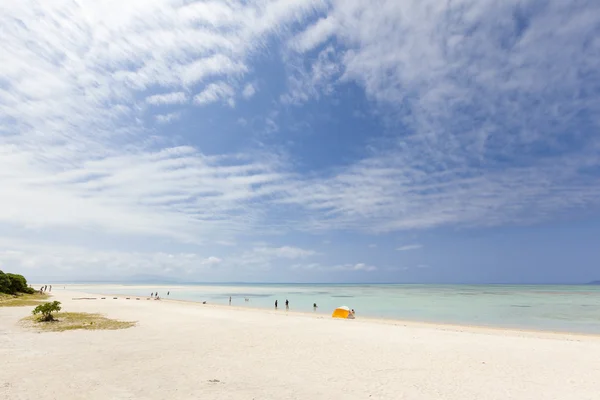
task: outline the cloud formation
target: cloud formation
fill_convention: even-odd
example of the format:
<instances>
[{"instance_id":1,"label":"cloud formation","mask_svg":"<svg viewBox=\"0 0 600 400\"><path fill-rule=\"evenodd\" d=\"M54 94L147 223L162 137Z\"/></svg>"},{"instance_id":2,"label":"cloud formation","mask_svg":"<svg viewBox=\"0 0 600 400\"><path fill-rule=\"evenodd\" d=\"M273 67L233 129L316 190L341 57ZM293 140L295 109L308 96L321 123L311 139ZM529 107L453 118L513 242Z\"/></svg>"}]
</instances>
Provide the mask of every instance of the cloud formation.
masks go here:
<instances>
[{"instance_id":1,"label":"cloud formation","mask_svg":"<svg viewBox=\"0 0 600 400\"><path fill-rule=\"evenodd\" d=\"M397 248L395 249L398 251L407 251L421 249L423 246L420 244L407 244L409 245L404 245Z\"/></svg>"},{"instance_id":2,"label":"cloud formation","mask_svg":"<svg viewBox=\"0 0 600 400\"><path fill-rule=\"evenodd\" d=\"M234 91L231 86L224 82L217 82L210 84L201 92L194 97L194 103L198 105L204 105L209 104L214 102L227 100L231 106L233 101Z\"/></svg>"},{"instance_id":3,"label":"cloud formation","mask_svg":"<svg viewBox=\"0 0 600 400\"><path fill-rule=\"evenodd\" d=\"M290 49L313 61L290 81L288 97L296 102L306 102L322 93L314 84L322 75L320 68L324 51L335 63L340 75L326 78L326 92L348 84L358 84L387 116L386 123L391 134L364 159L298 188L300 202L323 217L313 219L313 228L333 226L382 232L449 225L485 226L531 223L597 205L598 175L590 172L599 168L598 136L588 134L600 128L596 91L600 76L591 66L600 64L599 53L589 50L598 48L597 4L582 2L577 5L555 2L491 2L379 1L377 5L353 0L332 2L326 16L317 20L289 42Z\"/></svg>"},{"instance_id":4,"label":"cloud formation","mask_svg":"<svg viewBox=\"0 0 600 400\"><path fill-rule=\"evenodd\" d=\"M146 98L146 102L153 105L176 104L181 104L187 102L187 95L183 92L171 92L173 93L159 94L150 96Z\"/></svg>"},{"instance_id":5,"label":"cloud formation","mask_svg":"<svg viewBox=\"0 0 600 400\"><path fill-rule=\"evenodd\" d=\"M151 237L180 244L233 240L244 235L289 232L315 233L349 230L368 234L451 226L493 226L536 223L597 209L600 204L600 156L598 87L600 82L599 2L457 0L450 3L428 0L366 2L357 0L296 0L204 2L175 2L164 0L133 0L121 3L82 0L73 2L21 2L0 6L0 54L0 226L3 232L22 231L49 233L62 228L74 237L91 232L136 237ZM328 168L298 168L299 158L288 145L286 115L318 101L342 102L350 89L363 92L372 114L381 122L382 132L371 132L367 148L358 159L335 159ZM256 107L234 118L248 131L260 122L267 126L251 140L255 148L210 153L197 144L194 136L221 137L228 131L217 123L199 132L182 125L199 111L225 109L231 112L264 96L275 110ZM276 244L241 250L243 265L270 265L274 258L293 260L317 255L309 250ZM122 265L109 257L144 266L173 254L181 261L191 252L110 254L102 263ZM228 260L194 250L193 265L225 265ZM349 270L373 271L376 267L358 263L339 266ZM273 71L282 71L286 88L269 86L275 79ZM81 261L77 251L66 250L73 265ZM272 148L262 139L282 135ZM261 63L274 57L277 64L265 69ZM342 135L350 141L357 132L348 131Z\"/></svg>"}]
</instances>

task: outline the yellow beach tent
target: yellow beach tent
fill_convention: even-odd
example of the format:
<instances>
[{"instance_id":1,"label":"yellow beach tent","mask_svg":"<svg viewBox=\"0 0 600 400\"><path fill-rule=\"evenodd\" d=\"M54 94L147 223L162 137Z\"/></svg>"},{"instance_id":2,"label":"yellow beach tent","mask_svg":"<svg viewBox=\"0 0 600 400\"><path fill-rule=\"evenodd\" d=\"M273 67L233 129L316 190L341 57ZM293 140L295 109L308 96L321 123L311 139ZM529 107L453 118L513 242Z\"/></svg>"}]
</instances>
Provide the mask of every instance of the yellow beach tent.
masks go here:
<instances>
[{"instance_id":1,"label":"yellow beach tent","mask_svg":"<svg viewBox=\"0 0 600 400\"><path fill-rule=\"evenodd\" d=\"M343 306L335 309L332 315L333 318L342 318L347 319L351 313L349 307L345 306Z\"/></svg>"}]
</instances>

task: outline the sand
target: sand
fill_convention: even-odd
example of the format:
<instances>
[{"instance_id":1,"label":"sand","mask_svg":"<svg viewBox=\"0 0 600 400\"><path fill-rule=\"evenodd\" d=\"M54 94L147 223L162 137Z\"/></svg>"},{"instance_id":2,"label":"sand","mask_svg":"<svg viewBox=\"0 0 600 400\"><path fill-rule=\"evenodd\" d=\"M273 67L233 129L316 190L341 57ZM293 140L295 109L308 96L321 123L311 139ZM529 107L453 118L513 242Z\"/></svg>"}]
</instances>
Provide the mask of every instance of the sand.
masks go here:
<instances>
[{"instance_id":1,"label":"sand","mask_svg":"<svg viewBox=\"0 0 600 400\"><path fill-rule=\"evenodd\" d=\"M19 327L18 320L30 312L31 307L0 308L0 399L241 399L449 399L519 399L596 400L600 398L600 338L592 336L524 332L475 328L380 322L365 320L338 320L310 315L179 302L126 299L71 300L75 297L100 297L56 289L53 297L62 302L65 311L101 312L112 318L138 321L137 327L116 331L31 332Z\"/></svg>"}]
</instances>

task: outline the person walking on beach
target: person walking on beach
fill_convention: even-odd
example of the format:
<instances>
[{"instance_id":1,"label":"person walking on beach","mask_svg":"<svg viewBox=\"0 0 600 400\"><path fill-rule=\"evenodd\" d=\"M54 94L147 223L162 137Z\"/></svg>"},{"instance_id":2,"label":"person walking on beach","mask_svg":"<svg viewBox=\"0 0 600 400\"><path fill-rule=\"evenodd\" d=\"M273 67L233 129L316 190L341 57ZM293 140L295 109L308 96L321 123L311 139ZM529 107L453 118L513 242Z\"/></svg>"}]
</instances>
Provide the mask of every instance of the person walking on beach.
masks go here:
<instances>
[{"instance_id":1,"label":"person walking on beach","mask_svg":"<svg viewBox=\"0 0 600 400\"><path fill-rule=\"evenodd\" d=\"M52 285L50 285L49 288L49 292L53 291L52 290Z\"/></svg>"},{"instance_id":2,"label":"person walking on beach","mask_svg":"<svg viewBox=\"0 0 600 400\"><path fill-rule=\"evenodd\" d=\"M286 309L289 309L289 301L286 299L285 303L286 307Z\"/></svg>"},{"instance_id":3,"label":"person walking on beach","mask_svg":"<svg viewBox=\"0 0 600 400\"><path fill-rule=\"evenodd\" d=\"M152 292L151 295L151 297L154 297L154 292Z\"/></svg>"},{"instance_id":4,"label":"person walking on beach","mask_svg":"<svg viewBox=\"0 0 600 400\"><path fill-rule=\"evenodd\" d=\"M278 307L278 300L275 300L275 309L279 308Z\"/></svg>"}]
</instances>

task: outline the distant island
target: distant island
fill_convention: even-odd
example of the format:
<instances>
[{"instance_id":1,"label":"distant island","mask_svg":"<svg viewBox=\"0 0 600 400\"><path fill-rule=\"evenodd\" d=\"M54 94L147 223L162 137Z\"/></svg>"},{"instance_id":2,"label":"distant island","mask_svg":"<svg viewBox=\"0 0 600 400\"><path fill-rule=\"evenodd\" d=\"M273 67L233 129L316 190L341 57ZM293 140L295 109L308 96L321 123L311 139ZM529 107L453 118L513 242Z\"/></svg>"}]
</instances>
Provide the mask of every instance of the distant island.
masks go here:
<instances>
[{"instance_id":1,"label":"distant island","mask_svg":"<svg viewBox=\"0 0 600 400\"><path fill-rule=\"evenodd\" d=\"M590 285L600 285L600 280L596 280L594 281L592 281L586 284Z\"/></svg>"}]
</instances>

